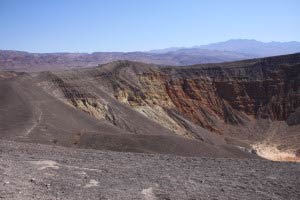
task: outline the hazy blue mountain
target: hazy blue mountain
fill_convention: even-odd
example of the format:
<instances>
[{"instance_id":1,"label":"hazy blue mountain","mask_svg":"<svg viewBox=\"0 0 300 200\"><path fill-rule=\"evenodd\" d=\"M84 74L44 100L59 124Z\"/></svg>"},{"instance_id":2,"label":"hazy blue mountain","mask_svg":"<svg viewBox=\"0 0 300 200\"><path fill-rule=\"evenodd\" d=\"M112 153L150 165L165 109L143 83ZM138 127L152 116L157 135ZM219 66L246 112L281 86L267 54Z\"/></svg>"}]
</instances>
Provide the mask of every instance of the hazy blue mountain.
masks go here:
<instances>
[{"instance_id":1,"label":"hazy blue mountain","mask_svg":"<svg viewBox=\"0 0 300 200\"><path fill-rule=\"evenodd\" d=\"M229 40L225 42L213 43L214 44L204 45L198 46L197 48L214 50L225 51L230 51L247 54L257 56L270 56L286 54L300 52L300 42L293 41L291 42L267 42L267 43L254 40L240 39L232 39L234 40Z\"/></svg>"},{"instance_id":2,"label":"hazy blue mountain","mask_svg":"<svg viewBox=\"0 0 300 200\"><path fill-rule=\"evenodd\" d=\"M150 52L158 52L168 53L177 51L181 52L189 52L194 51L197 49L214 50L219 51L234 52L243 55L247 57L261 57L288 54L300 52L300 42L293 41L289 42L267 42L267 43L254 40L244 39L234 39L223 42L213 43L212 44L196 46L189 48L176 48L176 47L158 50L154 50Z\"/></svg>"},{"instance_id":3,"label":"hazy blue mountain","mask_svg":"<svg viewBox=\"0 0 300 200\"><path fill-rule=\"evenodd\" d=\"M150 50L149 53L166 53L173 52L179 50L184 49L184 47L172 47L163 49Z\"/></svg>"}]
</instances>

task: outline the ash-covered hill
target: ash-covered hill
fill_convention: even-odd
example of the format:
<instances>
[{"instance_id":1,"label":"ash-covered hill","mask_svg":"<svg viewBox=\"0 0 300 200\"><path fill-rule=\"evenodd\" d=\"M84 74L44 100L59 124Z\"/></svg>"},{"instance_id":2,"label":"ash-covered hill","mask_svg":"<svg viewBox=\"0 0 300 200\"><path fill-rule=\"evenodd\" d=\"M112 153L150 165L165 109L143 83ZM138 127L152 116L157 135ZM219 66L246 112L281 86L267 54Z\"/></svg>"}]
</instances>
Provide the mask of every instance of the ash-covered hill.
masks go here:
<instances>
[{"instance_id":1,"label":"ash-covered hill","mask_svg":"<svg viewBox=\"0 0 300 200\"><path fill-rule=\"evenodd\" d=\"M1 72L0 88L2 92L0 98L1 119L0 124L1 135L3 139L52 144L70 147L101 149L120 151L172 154L190 156L233 157L248 158L255 156L254 152L263 157L274 160L299 160L300 142L299 119L300 94L299 90L300 54L289 55L228 63L197 65L185 67L163 67L151 64L127 61L117 61L91 68L62 71L28 73L14 72Z\"/></svg>"},{"instance_id":2,"label":"ash-covered hill","mask_svg":"<svg viewBox=\"0 0 300 200\"><path fill-rule=\"evenodd\" d=\"M49 72L45 72L34 74L7 72L1 72L0 88L1 90L0 101L1 117L0 124L1 139L22 141L34 143L43 143L71 147L101 149L120 151L142 152L151 153L163 153L189 156L238 157L253 157L243 151L238 151L225 143L224 139L218 137L199 127L199 135L203 134L205 140L196 140L176 134L172 130L165 127L153 119L146 116L115 98L111 93L102 88L104 85L91 81L92 77L89 78L78 74L83 72L70 71L57 74ZM77 75L81 76L84 79L78 79Z\"/></svg>"}]
</instances>

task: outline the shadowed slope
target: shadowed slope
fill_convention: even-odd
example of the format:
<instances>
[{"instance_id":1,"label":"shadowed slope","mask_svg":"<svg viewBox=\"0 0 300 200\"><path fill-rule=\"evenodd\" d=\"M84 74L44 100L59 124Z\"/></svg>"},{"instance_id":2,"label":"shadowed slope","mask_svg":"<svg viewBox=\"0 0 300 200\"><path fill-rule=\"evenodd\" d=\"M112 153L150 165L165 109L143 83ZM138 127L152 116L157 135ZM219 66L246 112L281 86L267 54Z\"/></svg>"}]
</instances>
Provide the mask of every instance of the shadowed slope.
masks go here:
<instances>
[{"instance_id":1,"label":"shadowed slope","mask_svg":"<svg viewBox=\"0 0 300 200\"><path fill-rule=\"evenodd\" d=\"M97 87L89 86L89 91L84 87L79 87L84 81L80 80L76 83L70 84L57 83L58 77L51 73L32 74L16 73L13 77L1 78L1 89L6 93L2 93L0 100L2 121L0 125L1 133L1 138L28 142L53 144L71 147L87 148L122 151L175 154L189 156L195 155L224 157L250 157L247 153L241 152L237 152L224 144L224 147L213 144L195 140L183 138L175 135L169 130L127 106L121 103ZM93 98L101 99L105 104L105 111L102 116L96 115L97 113L92 114L88 107L89 94L93 94ZM81 107L84 106L85 110Z\"/></svg>"}]
</instances>

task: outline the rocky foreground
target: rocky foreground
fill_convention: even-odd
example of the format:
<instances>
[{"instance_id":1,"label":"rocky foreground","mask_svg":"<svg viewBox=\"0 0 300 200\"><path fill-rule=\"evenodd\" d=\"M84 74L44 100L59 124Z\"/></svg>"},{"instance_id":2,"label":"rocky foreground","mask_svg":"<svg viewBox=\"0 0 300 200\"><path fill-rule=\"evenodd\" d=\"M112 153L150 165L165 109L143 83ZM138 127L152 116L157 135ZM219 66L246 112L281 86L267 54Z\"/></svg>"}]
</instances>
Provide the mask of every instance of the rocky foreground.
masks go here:
<instances>
[{"instance_id":1,"label":"rocky foreground","mask_svg":"<svg viewBox=\"0 0 300 200\"><path fill-rule=\"evenodd\" d=\"M0 145L0 199L91 199L212 199L300 199L300 163L273 162L260 159L208 158L192 157L182 157L166 155L140 154L78 149L44 145L10 142L1 140Z\"/></svg>"}]
</instances>

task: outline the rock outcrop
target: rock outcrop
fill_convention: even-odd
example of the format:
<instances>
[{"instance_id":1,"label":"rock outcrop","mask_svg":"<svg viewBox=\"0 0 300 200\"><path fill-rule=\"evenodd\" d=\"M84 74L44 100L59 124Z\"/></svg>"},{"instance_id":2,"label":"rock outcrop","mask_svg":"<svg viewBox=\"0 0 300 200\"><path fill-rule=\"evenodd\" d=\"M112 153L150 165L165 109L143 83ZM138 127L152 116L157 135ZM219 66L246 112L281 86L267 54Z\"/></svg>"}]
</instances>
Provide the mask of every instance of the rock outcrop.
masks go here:
<instances>
[{"instance_id":1,"label":"rock outcrop","mask_svg":"<svg viewBox=\"0 0 300 200\"><path fill-rule=\"evenodd\" d=\"M150 109L155 110L157 115L166 115L172 118L170 113L175 112L183 114L186 118L204 128L220 133L224 132L222 127L227 124L236 125L247 123L253 119L265 119L285 121L300 106L299 77L300 72L299 63L300 59L298 54L287 56L237 62L233 63L203 65L188 67L170 67L160 68L153 66L129 62L118 62L114 63L117 67L113 68L112 73L104 73L102 69L108 66L100 66L95 74L93 78L99 82L105 82L110 90L118 100L129 105L147 116L163 123L159 117L151 116ZM99 76L102 80L97 80Z\"/></svg>"}]
</instances>

